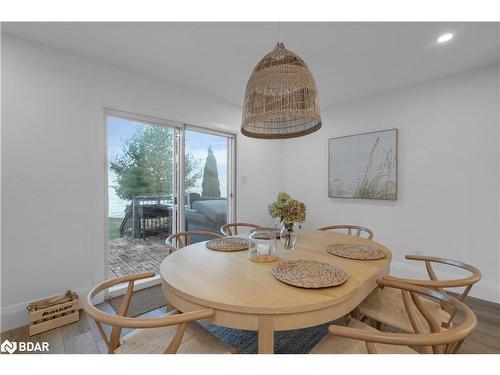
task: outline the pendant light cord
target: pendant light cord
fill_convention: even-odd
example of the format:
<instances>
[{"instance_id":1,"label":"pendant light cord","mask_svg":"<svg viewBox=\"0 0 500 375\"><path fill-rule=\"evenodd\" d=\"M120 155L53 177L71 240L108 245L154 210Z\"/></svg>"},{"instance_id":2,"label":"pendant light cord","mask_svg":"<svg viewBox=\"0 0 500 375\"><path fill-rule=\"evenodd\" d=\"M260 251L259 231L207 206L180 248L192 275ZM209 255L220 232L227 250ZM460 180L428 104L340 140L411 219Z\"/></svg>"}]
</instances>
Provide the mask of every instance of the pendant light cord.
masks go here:
<instances>
[{"instance_id":1,"label":"pendant light cord","mask_svg":"<svg viewBox=\"0 0 500 375\"><path fill-rule=\"evenodd\" d=\"M281 22L278 22L278 39L277 43L275 47L275 49L282 49L284 48L284 44L281 39Z\"/></svg>"}]
</instances>

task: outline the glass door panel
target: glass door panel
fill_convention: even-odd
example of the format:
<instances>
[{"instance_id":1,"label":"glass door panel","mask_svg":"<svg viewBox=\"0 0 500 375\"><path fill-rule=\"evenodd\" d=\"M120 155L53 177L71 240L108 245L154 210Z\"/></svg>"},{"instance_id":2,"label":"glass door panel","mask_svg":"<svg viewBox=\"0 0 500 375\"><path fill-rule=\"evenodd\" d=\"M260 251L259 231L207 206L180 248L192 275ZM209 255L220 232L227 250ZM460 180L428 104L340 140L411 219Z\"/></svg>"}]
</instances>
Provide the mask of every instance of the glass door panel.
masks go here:
<instances>
[{"instance_id":1,"label":"glass door panel","mask_svg":"<svg viewBox=\"0 0 500 375\"><path fill-rule=\"evenodd\" d=\"M220 227L228 221L231 206L228 202L232 196L230 180L231 172L231 137L192 130L186 130L184 136L185 145L184 150L185 158L184 162L185 170L184 185L185 191L184 212L185 230L203 230L220 234ZM193 242L206 241L207 236L193 236Z\"/></svg>"},{"instance_id":2,"label":"glass door panel","mask_svg":"<svg viewBox=\"0 0 500 375\"><path fill-rule=\"evenodd\" d=\"M176 166L176 129L157 123L108 115L106 119L108 140L108 273L110 278L142 272L159 272L159 265L166 255L164 240L176 230L175 194L177 177L175 172Z\"/></svg>"}]
</instances>

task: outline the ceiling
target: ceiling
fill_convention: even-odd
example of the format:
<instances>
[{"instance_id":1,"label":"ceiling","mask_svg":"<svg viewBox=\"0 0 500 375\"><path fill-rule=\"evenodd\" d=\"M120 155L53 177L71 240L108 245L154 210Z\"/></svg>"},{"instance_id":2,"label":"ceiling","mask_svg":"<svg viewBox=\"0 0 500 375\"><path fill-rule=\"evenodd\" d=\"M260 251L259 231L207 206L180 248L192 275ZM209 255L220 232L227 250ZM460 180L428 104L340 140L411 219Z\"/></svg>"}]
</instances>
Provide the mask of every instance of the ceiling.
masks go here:
<instances>
[{"instance_id":1,"label":"ceiling","mask_svg":"<svg viewBox=\"0 0 500 375\"><path fill-rule=\"evenodd\" d=\"M286 47L300 55L309 66L316 80L323 108L361 96L489 64L500 60L499 23L234 23L2 23L2 31L20 37L72 52L81 56L110 64L209 95L241 107L247 80L259 59L272 49L280 35ZM436 44L436 37L445 32L454 32L455 38L446 44Z\"/></svg>"}]
</instances>

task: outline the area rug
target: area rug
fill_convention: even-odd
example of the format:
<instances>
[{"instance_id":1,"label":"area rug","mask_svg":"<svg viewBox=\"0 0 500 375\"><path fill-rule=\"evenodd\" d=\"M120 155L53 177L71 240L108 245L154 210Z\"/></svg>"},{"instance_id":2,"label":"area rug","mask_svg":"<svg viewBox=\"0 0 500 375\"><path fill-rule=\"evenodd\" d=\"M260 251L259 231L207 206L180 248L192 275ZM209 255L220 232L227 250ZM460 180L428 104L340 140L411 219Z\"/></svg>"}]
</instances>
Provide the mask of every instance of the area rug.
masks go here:
<instances>
[{"instance_id":1,"label":"area rug","mask_svg":"<svg viewBox=\"0 0 500 375\"><path fill-rule=\"evenodd\" d=\"M157 285L157 286L147 288L134 292L132 295L131 303L130 303L127 315L131 317L137 317L143 314L161 307L165 306L166 302L161 289L161 286ZM116 312L118 312L122 301L124 296L123 295L111 299L108 301Z\"/></svg>"},{"instance_id":2,"label":"area rug","mask_svg":"<svg viewBox=\"0 0 500 375\"><path fill-rule=\"evenodd\" d=\"M344 325L344 317L329 323L303 329L275 332L274 354L308 354L320 340L328 334L328 326L332 324ZM214 325L204 322L199 322L203 327L212 333L217 337L228 347L235 345L238 349L238 353L243 354L256 354L258 350L258 341L257 332L227 328Z\"/></svg>"}]
</instances>

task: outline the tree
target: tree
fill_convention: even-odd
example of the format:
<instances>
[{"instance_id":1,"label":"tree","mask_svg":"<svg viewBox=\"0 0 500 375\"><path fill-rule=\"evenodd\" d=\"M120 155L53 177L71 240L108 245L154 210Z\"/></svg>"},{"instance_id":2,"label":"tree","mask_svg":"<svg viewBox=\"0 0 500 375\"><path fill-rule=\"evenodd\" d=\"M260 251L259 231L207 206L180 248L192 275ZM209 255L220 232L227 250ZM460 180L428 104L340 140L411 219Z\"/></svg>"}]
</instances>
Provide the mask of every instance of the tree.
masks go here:
<instances>
[{"instance_id":1,"label":"tree","mask_svg":"<svg viewBox=\"0 0 500 375\"><path fill-rule=\"evenodd\" d=\"M117 175L117 184L114 188L119 198L129 200L136 196L163 195L172 194L173 133L171 129L153 125L146 125L140 129L131 137L124 142L122 155L116 157L110 164L110 169ZM195 186L201 173L196 170L200 161L194 158L192 154L187 153L185 162L186 188Z\"/></svg>"},{"instance_id":2,"label":"tree","mask_svg":"<svg viewBox=\"0 0 500 375\"><path fill-rule=\"evenodd\" d=\"M203 174L202 191L202 196L213 197L221 197L220 186L218 177L217 162L210 145L209 147Z\"/></svg>"}]
</instances>

